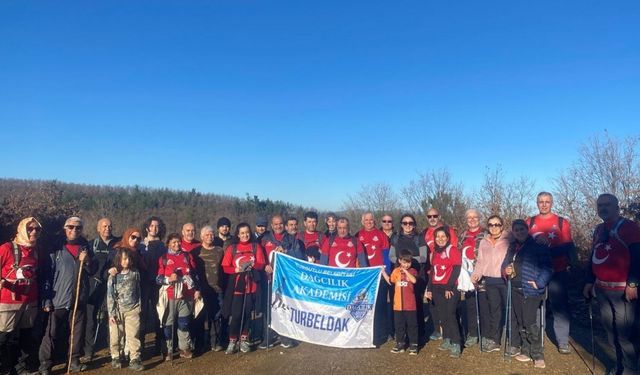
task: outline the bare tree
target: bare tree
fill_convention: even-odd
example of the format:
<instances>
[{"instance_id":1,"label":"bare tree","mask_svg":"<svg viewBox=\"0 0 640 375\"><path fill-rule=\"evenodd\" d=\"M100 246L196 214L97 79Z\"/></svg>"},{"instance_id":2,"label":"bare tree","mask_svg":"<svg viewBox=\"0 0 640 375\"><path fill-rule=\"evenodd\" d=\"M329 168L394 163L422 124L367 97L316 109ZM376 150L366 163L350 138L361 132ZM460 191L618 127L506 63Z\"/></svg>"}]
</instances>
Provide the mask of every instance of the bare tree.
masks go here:
<instances>
[{"instance_id":1,"label":"bare tree","mask_svg":"<svg viewBox=\"0 0 640 375\"><path fill-rule=\"evenodd\" d=\"M599 221L596 215L595 202L598 196L603 193L611 193L618 197L623 215L632 218L636 216L640 199L640 160L638 156L638 136L630 136L620 139L611 136L605 131L603 135L592 137L579 148L579 159L568 169L560 174L555 180L556 195L555 199L556 207L560 213L567 216L572 220L574 240L581 250L581 256L586 256L590 242L590 232Z\"/></svg>"},{"instance_id":2,"label":"bare tree","mask_svg":"<svg viewBox=\"0 0 640 375\"><path fill-rule=\"evenodd\" d=\"M518 218L523 218L527 216L533 208L533 202L535 201L534 188L535 183L531 178L524 176L510 182L506 182L504 178L504 172L500 164L493 169L487 168L485 172L483 183L481 187L480 192L476 194L475 201L476 207L487 216L497 214L504 218L508 223Z\"/></svg>"},{"instance_id":3,"label":"bare tree","mask_svg":"<svg viewBox=\"0 0 640 375\"><path fill-rule=\"evenodd\" d=\"M401 190L409 210L420 215L419 222L424 226L424 214L432 207L438 209L444 222L455 226L459 228L464 224L464 212L469 206L469 200L464 193L461 183L454 182L451 175L447 169L441 169L426 172L419 175L418 179L410 181L408 185Z\"/></svg>"}]
</instances>

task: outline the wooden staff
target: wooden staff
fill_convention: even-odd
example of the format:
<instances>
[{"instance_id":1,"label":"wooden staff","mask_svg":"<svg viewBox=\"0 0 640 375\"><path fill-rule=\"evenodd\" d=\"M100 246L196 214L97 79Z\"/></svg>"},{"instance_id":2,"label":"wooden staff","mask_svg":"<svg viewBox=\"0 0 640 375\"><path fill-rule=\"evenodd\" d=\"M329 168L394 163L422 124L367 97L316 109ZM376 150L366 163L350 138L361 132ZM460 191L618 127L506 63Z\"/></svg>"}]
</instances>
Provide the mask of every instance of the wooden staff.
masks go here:
<instances>
[{"instance_id":1,"label":"wooden staff","mask_svg":"<svg viewBox=\"0 0 640 375\"><path fill-rule=\"evenodd\" d=\"M70 332L70 343L69 352L68 365L66 374L70 374L70 370L72 358L74 338L75 319L77 310L80 290L81 278L83 270L84 258L80 260L80 264L78 273L75 298L74 308L73 308L71 325Z\"/></svg>"}]
</instances>

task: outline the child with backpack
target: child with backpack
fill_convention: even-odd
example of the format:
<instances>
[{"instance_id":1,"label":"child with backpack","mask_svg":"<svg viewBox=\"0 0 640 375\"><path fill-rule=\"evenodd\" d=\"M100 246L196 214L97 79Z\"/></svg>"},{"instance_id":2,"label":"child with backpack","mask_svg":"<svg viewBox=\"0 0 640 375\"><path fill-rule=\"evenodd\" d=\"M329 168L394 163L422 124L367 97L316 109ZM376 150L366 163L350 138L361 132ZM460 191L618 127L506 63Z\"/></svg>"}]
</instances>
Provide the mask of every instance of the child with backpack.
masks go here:
<instances>
[{"instance_id":1,"label":"child with backpack","mask_svg":"<svg viewBox=\"0 0 640 375\"><path fill-rule=\"evenodd\" d=\"M393 304L395 328L396 343L395 347L390 351L393 353L401 353L405 351L407 335L409 340L409 355L418 355L418 330L416 300L414 286L417 280L418 271L412 267L413 256L409 250L404 249L399 252L398 260L399 262L399 267L395 268L389 277L385 272L383 276L388 283L394 286L394 297Z\"/></svg>"},{"instance_id":2,"label":"child with backpack","mask_svg":"<svg viewBox=\"0 0 640 375\"><path fill-rule=\"evenodd\" d=\"M250 352L251 348L248 342L249 324L257 293L260 274L254 270L262 270L265 265L264 251L261 245L252 241L251 227L246 223L240 223L236 228L234 243L226 248L221 265L225 273L230 274L224 300L223 314L229 321L229 344L224 354L234 354L239 348L242 353ZM238 346L238 338L240 341Z\"/></svg>"},{"instance_id":3,"label":"child with backpack","mask_svg":"<svg viewBox=\"0 0 640 375\"><path fill-rule=\"evenodd\" d=\"M141 350L141 344L139 339L140 325L141 294L140 285L140 276L135 263L134 256L129 248L122 247L118 249L114 259L114 266L118 272L114 275L110 274L107 283L107 302L109 318L110 348L113 368L121 368L121 361L120 354L122 350L130 356L129 368L136 371L145 370L140 360ZM140 233L133 233L128 237L135 238L131 241L140 241ZM120 347L123 342L127 349Z\"/></svg>"}]
</instances>

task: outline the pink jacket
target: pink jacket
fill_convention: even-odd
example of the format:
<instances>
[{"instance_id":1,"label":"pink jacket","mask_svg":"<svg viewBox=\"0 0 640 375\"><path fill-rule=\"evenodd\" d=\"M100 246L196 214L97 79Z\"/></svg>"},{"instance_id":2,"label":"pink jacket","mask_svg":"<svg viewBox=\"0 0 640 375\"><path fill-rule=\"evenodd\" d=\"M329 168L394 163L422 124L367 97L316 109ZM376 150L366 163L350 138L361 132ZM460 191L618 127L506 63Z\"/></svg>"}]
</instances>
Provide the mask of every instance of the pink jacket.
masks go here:
<instances>
[{"instance_id":1,"label":"pink jacket","mask_svg":"<svg viewBox=\"0 0 640 375\"><path fill-rule=\"evenodd\" d=\"M508 233L503 233L501 237L496 241L495 245L488 239L489 233L481 240L478 251L478 255L476 264L471 278L484 276L498 278L502 277L502 272L501 267L508 250L510 243Z\"/></svg>"}]
</instances>

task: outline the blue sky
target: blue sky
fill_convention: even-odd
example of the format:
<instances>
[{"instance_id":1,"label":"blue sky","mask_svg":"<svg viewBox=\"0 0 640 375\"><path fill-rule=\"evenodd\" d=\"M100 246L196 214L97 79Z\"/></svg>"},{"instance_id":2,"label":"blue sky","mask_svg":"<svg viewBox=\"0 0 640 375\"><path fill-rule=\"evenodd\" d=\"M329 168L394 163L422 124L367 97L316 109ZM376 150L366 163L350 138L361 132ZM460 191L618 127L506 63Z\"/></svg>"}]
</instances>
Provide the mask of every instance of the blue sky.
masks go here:
<instances>
[{"instance_id":1,"label":"blue sky","mask_svg":"<svg viewBox=\"0 0 640 375\"><path fill-rule=\"evenodd\" d=\"M1 177L56 179L69 182L162 187L278 199L323 209L336 209L363 185L386 181L399 189L424 170L446 168L470 190L480 185L485 168L501 164L508 178L526 175L535 178L540 188L549 188L551 179L576 159L579 144L607 129L614 136L638 135L640 91L640 3L636 1L441 2L425 1L134 1L6 1L0 2L0 140L3 144Z\"/></svg>"}]
</instances>

